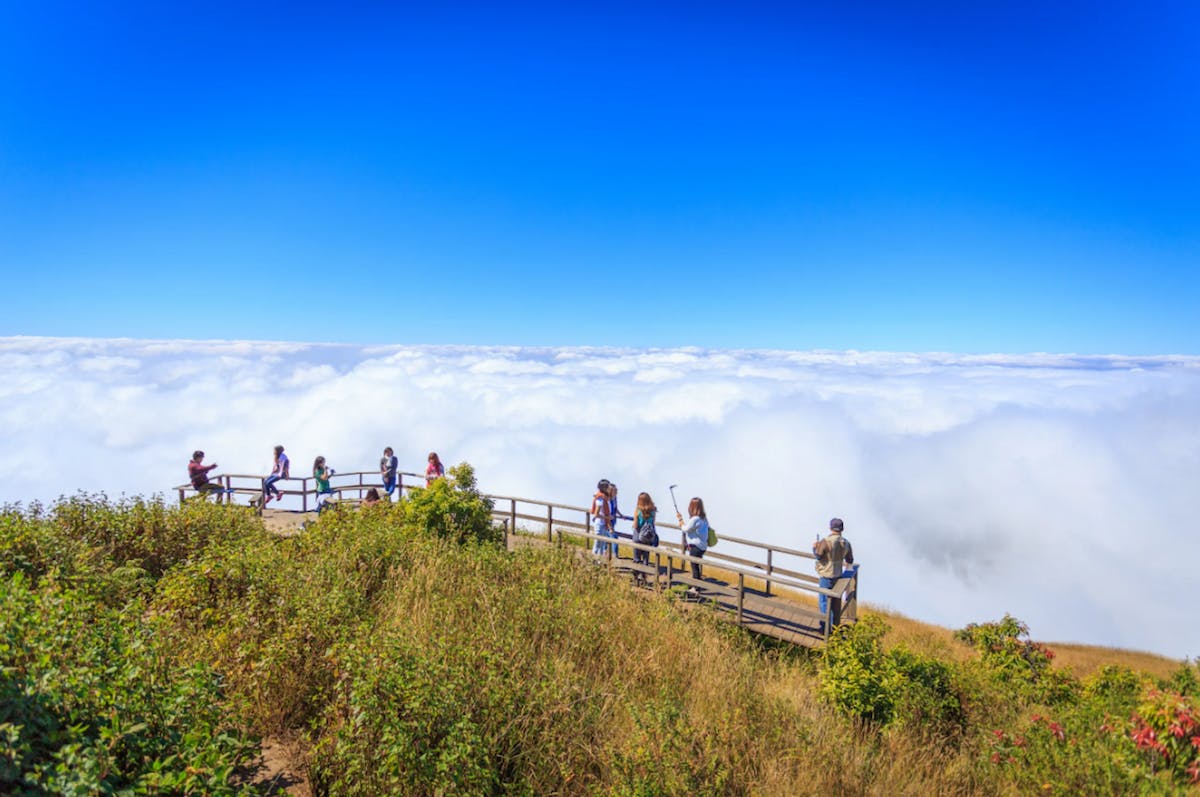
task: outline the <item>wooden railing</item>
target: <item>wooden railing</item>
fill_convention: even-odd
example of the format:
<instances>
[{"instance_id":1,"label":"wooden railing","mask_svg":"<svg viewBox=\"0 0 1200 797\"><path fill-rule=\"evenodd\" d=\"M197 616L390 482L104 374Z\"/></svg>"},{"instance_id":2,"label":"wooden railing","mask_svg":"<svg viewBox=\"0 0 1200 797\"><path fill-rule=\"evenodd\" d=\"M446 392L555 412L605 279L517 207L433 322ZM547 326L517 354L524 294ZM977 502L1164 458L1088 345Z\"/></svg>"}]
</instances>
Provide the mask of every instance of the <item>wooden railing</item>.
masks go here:
<instances>
[{"instance_id":1,"label":"wooden railing","mask_svg":"<svg viewBox=\"0 0 1200 797\"><path fill-rule=\"evenodd\" d=\"M828 597L828 607L824 615L804 609L790 600L797 612L822 620L826 640L832 626L857 619L858 567L851 568L830 589L820 588L818 576L797 570L796 559L806 564L816 558L808 551L765 543L719 532L719 545L742 547L742 557L710 546L703 558L689 557L679 524L659 521L660 546L654 547L633 543L630 535L618 533L617 540L592 533L590 508L514 496L484 494L493 502L492 516L503 522L507 533L546 537L547 542L563 542L567 536L583 542L589 549L594 542L608 543L626 549L647 551L654 564L644 568L610 553L606 558L609 565L634 570L654 578L655 588L669 588L677 583L696 585L685 573L690 564L714 567L736 579L736 585L704 580L705 590L728 595L736 604L737 622L742 623L745 602L754 582L761 581L765 587L759 595L771 598L773 588L783 588L804 595ZM340 497L350 493L359 500L371 489L383 490L379 472L356 471L334 474L330 480L332 491ZM234 496L261 496L265 479L262 475L225 474L209 477L226 491L215 499L231 502ZM283 495L300 497L301 512L316 507L316 483L311 476L280 480L275 483ZM425 474L397 472L397 489L402 494L414 487L424 487ZM181 502L197 492L191 483L175 487ZM665 539L662 529L680 530L680 542ZM541 530L530 529L529 522L545 527ZM665 558L665 587L661 586Z\"/></svg>"},{"instance_id":2,"label":"wooden railing","mask_svg":"<svg viewBox=\"0 0 1200 797\"><path fill-rule=\"evenodd\" d=\"M251 497L261 496L265 488L266 477L259 475L237 474L219 474L209 477L209 481L220 485L223 492L214 494L218 501L232 502L234 496L239 495ZM383 485L379 472L355 471L351 472L335 472L330 479L330 485L334 494L340 497L348 493L356 494L356 499L362 499L369 490L374 488L382 492ZM279 480L274 484L283 496L299 496L303 513L317 507L316 479L309 477L291 477ZM416 486L424 486L425 475L409 472L397 472L397 489L402 492ZM198 493L191 483L174 487L181 503L189 497Z\"/></svg>"},{"instance_id":3,"label":"wooden railing","mask_svg":"<svg viewBox=\"0 0 1200 797\"><path fill-rule=\"evenodd\" d=\"M688 556L680 527L677 523L656 522L660 535L660 546L654 547L634 543L628 534L615 539L591 533L591 508L513 496L488 495L494 501L493 516L505 521L508 529L519 530L519 521L533 522L543 526L546 541L562 540L566 535L587 543L611 543L630 550L647 551L655 562L645 573L657 577L662 568L662 557L666 556L667 588L675 582L692 583L686 576L675 576L676 563L681 574L691 563L717 567L737 580L737 587L706 582L705 589L727 593L737 601L737 622L741 623L748 579L764 582L764 594L770 598L774 586L813 596L825 595L829 600L825 616L813 613L823 621L825 639L833 625L857 619L858 567L852 568L829 589L819 587L819 577L781 565L780 559L790 566L792 559L812 561L817 558L810 552L761 542L718 532L718 545L739 545L759 554L758 559L730 554L710 546L702 558ZM678 543L665 539L664 527L680 531L681 538ZM639 569L628 562L621 562L625 569ZM607 558L611 565L613 560L611 554ZM524 533L532 533L527 525Z\"/></svg>"}]
</instances>

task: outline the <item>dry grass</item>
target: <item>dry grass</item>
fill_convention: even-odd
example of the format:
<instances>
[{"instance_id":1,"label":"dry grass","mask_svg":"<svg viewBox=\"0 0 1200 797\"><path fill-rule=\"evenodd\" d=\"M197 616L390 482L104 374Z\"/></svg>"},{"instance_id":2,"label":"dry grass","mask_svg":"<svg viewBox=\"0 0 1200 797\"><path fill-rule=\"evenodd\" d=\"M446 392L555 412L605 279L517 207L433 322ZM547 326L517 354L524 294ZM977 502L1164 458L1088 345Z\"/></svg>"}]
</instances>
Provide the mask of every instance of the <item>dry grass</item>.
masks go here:
<instances>
[{"instance_id":1,"label":"dry grass","mask_svg":"<svg viewBox=\"0 0 1200 797\"><path fill-rule=\"evenodd\" d=\"M1149 674L1157 678L1167 679L1180 667L1181 661L1168 658L1154 653L1072 643L1057 643L1051 642L1047 645L1056 653L1055 665L1062 669L1068 670L1078 677L1084 677L1104 665L1118 665Z\"/></svg>"},{"instance_id":2,"label":"dry grass","mask_svg":"<svg viewBox=\"0 0 1200 797\"><path fill-rule=\"evenodd\" d=\"M1071 672L1081 679L1104 665L1119 665L1159 678L1168 678L1180 665L1182 661L1148 652L1076 643L1046 642L1056 655L1054 666ZM955 640L954 630L910 618L888 608L867 604L860 604L860 616L877 615L886 620L890 628L884 640L888 647L902 645L919 654L960 662L973 658L975 654L970 647ZM772 592L779 597L812 607L817 603L815 596L796 590L775 587ZM718 566L704 565L705 574L728 582L736 581L736 577ZM763 589L764 581L748 578L746 584L748 588Z\"/></svg>"}]
</instances>

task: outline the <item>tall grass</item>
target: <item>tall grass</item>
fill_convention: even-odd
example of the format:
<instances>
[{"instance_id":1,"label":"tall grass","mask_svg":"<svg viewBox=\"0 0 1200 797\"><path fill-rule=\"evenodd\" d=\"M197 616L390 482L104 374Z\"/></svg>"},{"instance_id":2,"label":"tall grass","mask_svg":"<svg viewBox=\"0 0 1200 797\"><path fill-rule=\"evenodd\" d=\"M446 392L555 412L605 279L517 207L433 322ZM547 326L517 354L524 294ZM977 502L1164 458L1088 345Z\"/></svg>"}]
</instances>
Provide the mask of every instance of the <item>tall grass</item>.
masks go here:
<instances>
[{"instance_id":1,"label":"tall grass","mask_svg":"<svg viewBox=\"0 0 1200 797\"><path fill-rule=\"evenodd\" d=\"M150 672L137 650L152 650L157 692L138 691L136 677L118 678L108 703L73 698L77 717L98 735L112 724L112 706L136 707L115 726L159 728L167 746L119 759L123 783L150 783L139 762L154 760L172 777L188 777L187 768L171 769L188 748L207 758L211 791L255 789L233 773L247 761L246 741L277 734L303 738L303 767L316 794L731 795L1125 793L1182 793L1190 776L1186 745L1154 746L1191 717L1199 678L1190 665L1161 676L1109 663L1082 679L1053 665L1048 651L1025 638L1018 623L983 624L962 639L868 612L857 626L840 629L825 654L758 639L704 611L678 611L671 596L640 593L568 550L527 546L508 553L490 526L469 471L408 501L324 515L301 535L285 539L265 533L259 519L239 508L77 498L52 507L0 513L0 547L8 593L7 651L37 628L61 627L54 601L74 601L81 619L61 657L45 642L20 667L43 655L65 680L20 681L5 687L62 705L64 683L94 684L90 662L112 659L117 672ZM44 740L19 753L17 741L0 750L26 770L62 760L73 748ZM226 745L205 749L146 716L178 717ZM0 739L14 727L0 712Z\"/></svg>"}]
</instances>

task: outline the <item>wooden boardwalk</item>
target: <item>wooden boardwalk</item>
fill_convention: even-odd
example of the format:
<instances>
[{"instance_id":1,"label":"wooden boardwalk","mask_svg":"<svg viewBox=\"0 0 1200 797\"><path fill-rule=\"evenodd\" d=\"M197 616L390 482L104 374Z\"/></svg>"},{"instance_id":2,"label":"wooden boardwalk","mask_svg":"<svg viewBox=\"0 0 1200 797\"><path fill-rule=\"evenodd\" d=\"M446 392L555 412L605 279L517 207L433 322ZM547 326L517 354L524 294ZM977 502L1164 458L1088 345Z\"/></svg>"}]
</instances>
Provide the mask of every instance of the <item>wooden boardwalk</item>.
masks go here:
<instances>
[{"instance_id":1,"label":"wooden boardwalk","mask_svg":"<svg viewBox=\"0 0 1200 797\"><path fill-rule=\"evenodd\" d=\"M615 576L625 576L635 588L673 592L688 604L716 610L718 616L760 635L811 648L824 646L831 626L857 620L858 566L847 572L829 589L822 589L811 569L812 553L720 533L720 541L699 560L686 555L682 542L667 542L668 529L680 529L676 523L657 523L661 544L654 548L632 544L627 534L617 541L617 555L593 555L593 542L612 540L592 534L589 508L511 496L487 495L493 503L493 516L504 525L510 549L532 545L571 545L580 555L608 566ZM281 484L284 494L300 501L297 510L268 509L266 519L275 531L287 533L289 527L298 532L316 504L315 485L310 477L287 480L300 483L300 489ZM369 489L382 487L375 472L336 473L333 488L338 496L357 502ZM228 474L212 478L226 489L223 500L251 500L261 494L262 477ZM402 492L424 483L423 474L400 473L398 488ZM633 549L647 550L651 565L639 565L633 561ZM181 501L195 493L190 484L176 487ZM829 599L826 614L819 613L815 599L823 594ZM701 565L703 578L695 581L689 570L692 563Z\"/></svg>"}]
</instances>

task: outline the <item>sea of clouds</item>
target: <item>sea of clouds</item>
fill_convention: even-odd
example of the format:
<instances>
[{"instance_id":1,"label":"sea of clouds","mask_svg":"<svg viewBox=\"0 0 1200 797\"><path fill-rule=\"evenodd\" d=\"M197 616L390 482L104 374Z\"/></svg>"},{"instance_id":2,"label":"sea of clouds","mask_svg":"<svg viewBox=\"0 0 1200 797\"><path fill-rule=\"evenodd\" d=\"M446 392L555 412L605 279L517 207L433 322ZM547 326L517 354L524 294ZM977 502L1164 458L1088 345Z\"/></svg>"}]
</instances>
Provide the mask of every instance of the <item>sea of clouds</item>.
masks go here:
<instances>
[{"instance_id":1,"label":"sea of clouds","mask_svg":"<svg viewBox=\"0 0 1200 797\"><path fill-rule=\"evenodd\" d=\"M1012 614L1029 623L1036 638L1147 649L1177 657L1200 655L1200 630L1193 607L1200 576L1200 358L1179 356L967 355L669 349L370 346L286 343L13 338L0 338L0 502L47 501L79 490L146 496L184 482L191 450L202 447L223 472L266 473L274 444L285 444L299 475L320 453L338 470L375 470L384 445L395 447L403 470L422 470L426 453L436 449L447 463L470 461L484 491L586 505L600 476L620 483L626 513L641 489L669 508L668 484L678 483L681 498L703 495L715 525L725 533L803 548L838 515L859 555L864 601L952 627Z\"/></svg>"}]
</instances>

